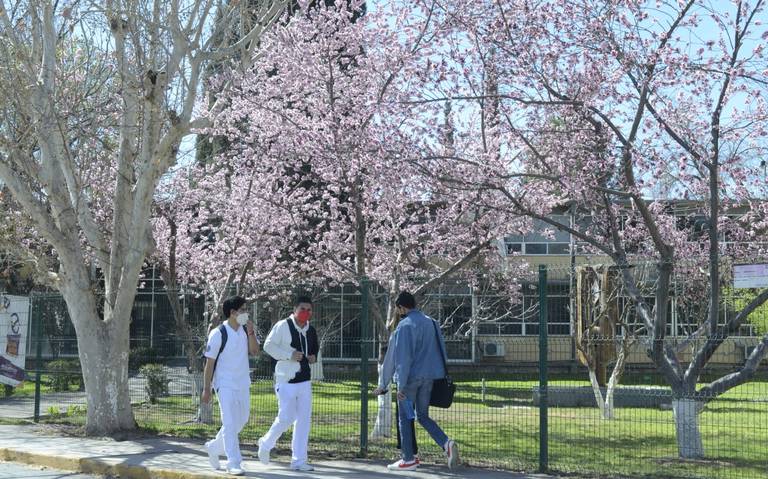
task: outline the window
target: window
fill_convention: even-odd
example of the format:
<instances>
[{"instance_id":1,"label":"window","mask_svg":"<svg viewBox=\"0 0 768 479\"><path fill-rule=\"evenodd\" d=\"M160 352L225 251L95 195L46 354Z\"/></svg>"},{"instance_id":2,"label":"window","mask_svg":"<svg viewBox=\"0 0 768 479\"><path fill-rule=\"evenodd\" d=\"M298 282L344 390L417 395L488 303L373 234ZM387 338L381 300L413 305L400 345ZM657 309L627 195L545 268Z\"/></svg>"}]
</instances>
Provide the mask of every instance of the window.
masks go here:
<instances>
[{"instance_id":1,"label":"window","mask_svg":"<svg viewBox=\"0 0 768 479\"><path fill-rule=\"evenodd\" d=\"M566 255L570 254L570 233L558 230L551 225L539 220L534 220L533 231L525 235L512 235L504 238L507 255L515 254L534 255ZM550 218L563 225L570 225L570 220L568 216L564 215L555 215Z\"/></svg>"},{"instance_id":2,"label":"window","mask_svg":"<svg viewBox=\"0 0 768 479\"><path fill-rule=\"evenodd\" d=\"M478 298L481 319L477 332L484 335L537 336L539 332L539 297L532 295L525 295L520 302L512 303L498 298L489 296ZM555 293L550 292L547 299L548 325L548 334L569 336L571 331L570 310L570 299L567 291L559 291Z\"/></svg>"}]
</instances>

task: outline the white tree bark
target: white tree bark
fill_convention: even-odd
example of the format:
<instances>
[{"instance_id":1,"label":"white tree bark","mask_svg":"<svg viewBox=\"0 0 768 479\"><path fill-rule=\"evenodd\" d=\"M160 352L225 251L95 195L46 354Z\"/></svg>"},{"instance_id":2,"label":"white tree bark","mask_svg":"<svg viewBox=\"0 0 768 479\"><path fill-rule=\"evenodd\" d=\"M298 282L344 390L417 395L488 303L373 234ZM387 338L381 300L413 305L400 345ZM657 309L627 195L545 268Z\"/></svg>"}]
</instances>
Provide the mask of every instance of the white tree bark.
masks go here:
<instances>
[{"instance_id":1,"label":"white tree bark","mask_svg":"<svg viewBox=\"0 0 768 479\"><path fill-rule=\"evenodd\" d=\"M704 406L704 402L691 399L674 399L672 403L679 454L683 458L695 459L704 457L704 450L699 425L699 414Z\"/></svg>"},{"instance_id":2,"label":"white tree bark","mask_svg":"<svg viewBox=\"0 0 768 479\"><path fill-rule=\"evenodd\" d=\"M203 378L203 372L193 372L193 389L192 393L193 397L193 405L197 406L197 414L194 420L194 422L206 424L213 424L213 399L207 403L203 403L201 400L201 396L204 383Z\"/></svg>"},{"instance_id":3,"label":"white tree bark","mask_svg":"<svg viewBox=\"0 0 768 479\"><path fill-rule=\"evenodd\" d=\"M371 435L372 439L387 438L391 437L393 420L392 413L392 394L390 390L386 393L378 396L378 409L375 424ZM379 376L381 373L381 363L378 366Z\"/></svg>"},{"instance_id":4,"label":"white tree bark","mask_svg":"<svg viewBox=\"0 0 768 479\"><path fill-rule=\"evenodd\" d=\"M109 321L102 321L97 314L95 299L92 294L82 294L82 290L76 286L72 287L73 280L62 287L62 293L77 333L78 337L88 337L88 340L79 342L78 348L87 398L86 433L90 435L106 435L116 431L131 429L135 427L128 386L128 356L129 334L128 321L117 321L114 317Z\"/></svg>"},{"instance_id":5,"label":"white tree bark","mask_svg":"<svg viewBox=\"0 0 768 479\"><path fill-rule=\"evenodd\" d=\"M598 409L599 409L602 417L606 419L606 405L605 401L603 397L602 391L597 379L596 373L594 369L590 367L589 370L589 376Z\"/></svg>"}]
</instances>

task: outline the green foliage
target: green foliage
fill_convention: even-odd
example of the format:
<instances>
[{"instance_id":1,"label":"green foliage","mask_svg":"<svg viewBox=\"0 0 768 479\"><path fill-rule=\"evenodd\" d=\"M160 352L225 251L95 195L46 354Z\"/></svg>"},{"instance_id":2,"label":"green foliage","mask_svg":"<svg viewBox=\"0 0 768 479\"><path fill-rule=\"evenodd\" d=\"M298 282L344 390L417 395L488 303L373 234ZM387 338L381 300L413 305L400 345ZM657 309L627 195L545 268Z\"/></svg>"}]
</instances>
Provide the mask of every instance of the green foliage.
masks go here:
<instances>
[{"instance_id":1,"label":"green foliage","mask_svg":"<svg viewBox=\"0 0 768 479\"><path fill-rule=\"evenodd\" d=\"M139 371L146 379L145 391L147 392L150 403L156 404L159 397L167 396L169 392L168 387L169 380L165 371L161 364L146 364L141 367Z\"/></svg>"},{"instance_id":2,"label":"green foliage","mask_svg":"<svg viewBox=\"0 0 768 479\"><path fill-rule=\"evenodd\" d=\"M757 308L747 317L746 322L754 326L758 336L762 336L768 333L768 301ZM761 291L749 289L732 289L733 299L733 305L734 313L737 313L744 309Z\"/></svg>"},{"instance_id":3,"label":"green foliage","mask_svg":"<svg viewBox=\"0 0 768 479\"><path fill-rule=\"evenodd\" d=\"M155 364L159 363L160 354L157 350L148 346L139 346L130 350L129 355L129 371L135 371L140 370L141 367L147 364Z\"/></svg>"},{"instance_id":4,"label":"green foliage","mask_svg":"<svg viewBox=\"0 0 768 479\"><path fill-rule=\"evenodd\" d=\"M59 407L55 406L50 406L47 410L48 414L52 419L61 415Z\"/></svg>"},{"instance_id":5,"label":"green foliage","mask_svg":"<svg viewBox=\"0 0 768 479\"><path fill-rule=\"evenodd\" d=\"M81 416L85 415L87 410L85 406L81 405L73 404L74 405L70 405L67 409L67 417Z\"/></svg>"},{"instance_id":6,"label":"green foliage","mask_svg":"<svg viewBox=\"0 0 768 479\"><path fill-rule=\"evenodd\" d=\"M80 390L84 390L84 382L80 363L78 359L60 359L49 362L46 369L50 372L50 386L53 391L69 391L71 385L77 385Z\"/></svg>"}]
</instances>

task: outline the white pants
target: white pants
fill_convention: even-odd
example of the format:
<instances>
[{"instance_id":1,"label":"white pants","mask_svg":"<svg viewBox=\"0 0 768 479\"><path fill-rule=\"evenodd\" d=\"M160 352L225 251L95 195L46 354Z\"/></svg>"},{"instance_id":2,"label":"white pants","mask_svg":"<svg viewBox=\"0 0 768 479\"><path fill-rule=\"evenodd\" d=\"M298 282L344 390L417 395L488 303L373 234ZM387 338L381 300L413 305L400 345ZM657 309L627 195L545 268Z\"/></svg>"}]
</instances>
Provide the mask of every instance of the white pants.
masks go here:
<instances>
[{"instance_id":1,"label":"white pants","mask_svg":"<svg viewBox=\"0 0 768 479\"><path fill-rule=\"evenodd\" d=\"M291 466L298 466L306 463L310 427L312 403L312 397L311 380L295 384L287 383L279 383L274 386L278 400L278 414L270 429L259 441L259 447L270 451L282 434L293 425L294 427L292 441L292 455Z\"/></svg>"},{"instance_id":2,"label":"white pants","mask_svg":"<svg viewBox=\"0 0 768 479\"><path fill-rule=\"evenodd\" d=\"M250 409L249 403L250 399L249 389L218 388L217 394L220 407L220 413L222 425L215 438L215 439L206 444L210 451L217 455L226 454L228 468L240 468L242 457L239 445L239 433L248 421Z\"/></svg>"}]
</instances>

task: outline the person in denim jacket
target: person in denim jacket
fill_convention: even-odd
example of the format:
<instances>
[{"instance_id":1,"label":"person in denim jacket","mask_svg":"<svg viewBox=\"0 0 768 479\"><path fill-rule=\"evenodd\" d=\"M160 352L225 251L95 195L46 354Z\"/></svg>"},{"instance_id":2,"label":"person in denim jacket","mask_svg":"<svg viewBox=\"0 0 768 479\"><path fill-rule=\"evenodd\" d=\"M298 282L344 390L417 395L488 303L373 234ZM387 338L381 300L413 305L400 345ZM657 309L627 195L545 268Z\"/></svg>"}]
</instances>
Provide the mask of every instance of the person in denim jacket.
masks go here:
<instances>
[{"instance_id":1,"label":"person in denim jacket","mask_svg":"<svg viewBox=\"0 0 768 479\"><path fill-rule=\"evenodd\" d=\"M433 381L444 377L446 373L441 356L445 350L443 338L433 319L417 309L415 299L411 293L404 291L397 296L396 305L399 314L403 317L392 335L390 346L394 348L395 380L398 391L397 395L399 410L398 417L402 443L402 459L387 466L392 470L414 470L419 466L414 456L413 424L411 420L414 416L438 445L445 451L448 467L453 469L458 463L458 450L455 441L450 439L435 421L429 417L429 405Z\"/></svg>"},{"instance_id":2,"label":"person in denim jacket","mask_svg":"<svg viewBox=\"0 0 768 479\"><path fill-rule=\"evenodd\" d=\"M381 366L377 388L371 393L374 395L381 395L387 392L394 375L395 367L394 359L393 332L385 348L385 355L383 360ZM416 440L414 425L414 419L410 419L412 433L411 438L413 444L414 460L419 465L418 448ZM400 452L402 450L401 429L397 420L396 425L397 442L396 447ZM388 329L394 329L402 318L398 315L396 321L388 321L387 325ZM395 415L399 418L399 408L396 401Z\"/></svg>"}]
</instances>

